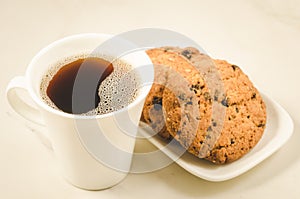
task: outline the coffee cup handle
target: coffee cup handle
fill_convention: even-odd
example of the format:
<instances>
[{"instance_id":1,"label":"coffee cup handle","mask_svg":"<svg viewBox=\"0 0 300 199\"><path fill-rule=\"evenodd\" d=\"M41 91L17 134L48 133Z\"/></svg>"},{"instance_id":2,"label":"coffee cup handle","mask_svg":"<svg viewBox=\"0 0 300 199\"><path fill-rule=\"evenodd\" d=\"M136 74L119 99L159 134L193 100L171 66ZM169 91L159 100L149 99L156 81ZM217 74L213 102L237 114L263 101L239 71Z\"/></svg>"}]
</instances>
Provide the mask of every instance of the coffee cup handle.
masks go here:
<instances>
[{"instance_id":1,"label":"coffee cup handle","mask_svg":"<svg viewBox=\"0 0 300 199\"><path fill-rule=\"evenodd\" d=\"M24 118L32 122L41 126L45 126L45 124L42 118L42 116L39 110L35 107L26 103L18 93L18 90L24 90L28 92L26 85L26 81L24 76L19 76L12 78L8 85L6 91L6 96L8 101L10 105L14 110L16 112Z\"/></svg>"}]
</instances>

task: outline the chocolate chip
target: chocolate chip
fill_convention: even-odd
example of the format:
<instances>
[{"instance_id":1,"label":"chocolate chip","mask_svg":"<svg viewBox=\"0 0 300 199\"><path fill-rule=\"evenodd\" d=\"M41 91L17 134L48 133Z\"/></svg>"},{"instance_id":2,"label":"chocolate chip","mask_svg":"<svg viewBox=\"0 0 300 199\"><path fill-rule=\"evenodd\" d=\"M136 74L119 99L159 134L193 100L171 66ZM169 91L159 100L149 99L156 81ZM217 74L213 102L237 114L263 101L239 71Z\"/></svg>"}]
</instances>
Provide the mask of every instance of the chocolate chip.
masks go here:
<instances>
[{"instance_id":1,"label":"chocolate chip","mask_svg":"<svg viewBox=\"0 0 300 199\"><path fill-rule=\"evenodd\" d=\"M212 154L213 162L216 162L217 154L215 153Z\"/></svg>"},{"instance_id":2,"label":"chocolate chip","mask_svg":"<svg viewBox=\"0 0 300 199\"><path fill-rule=\"evenodd\" d=\"M196 84L192 85L192 88L200 90L198 89L200 89L200 85L199 84Z\"/></svg>"},{"instance_id":3,"label":"chocolate chip","mask_svg":"<svg viewBox=\"0 0 300 199\"><path fill-rule=\"evenodd\" d=\"M207 129L208 132L212 131L212 127L210 125Z\"/></svg>"},{"instance_id":4,"label":"chocolate chip","mask_svg":"<svg viewBox=\"0 0 300 199\"><path fill-rule=\"evenodd\" d=\"M200 87L198 86L200 85L192 85L190 89L190 91L194 91L194 92L196 95Z\"/></svg>"},{"instance_id":5,"label":"chocolate chip","mask_svg":"<svg viewBox=\"0 0 300 199\"><path fill-rule=\"evenodd\" d=\"M226 146L222 146L220 145L215 148L219 150L221 149L225 147Z\"/></svg>"},{"instance_id":6,"label":"chocolate chip","mask_svg":"<svg viewBox=\"0 0 300 199\"><path fill-rule=\"evenodd\" d=\"M230 144L234 144L235 142L235 140L231 138L230 142L232 143Z\"/></svg>"},{"instance_id":7,"label":"chocolate chip","mask_svg":"<svg viewBox=\"0 0 300 199\"><path fill-rule=\"evenodd\" d=\"M262 123L261 123L256 127L264 127L266 125Z\"/></svg>"},{"instance_id":8,"label":"chocolate chip","mask_svg":"<svg viewBox=\"0 0 300 199\"><path fill-rule=\"evenodd\" d=\"M256 97L256 93L253 93L251 97L251 99L255 99Z\"/></svg>"},{"instance_id":9,"label":"chocolate chip","mask_svg":"<svg viewBox=\"0 0 300 199\"><path fill-rule=\"evenodd\" d=\"M218 101L218 96L215 95L214 97L214 101Z\"/></svg>"},{"instance_id":10,"label":"chocolate chip","mask_svg":"<svg viewBox=\"0 0 300 199\"><path fill-rule=\"evenodd\" d=\"M157 104L162 105L162 98L160 97L154 96L152 102L152 104Z\"/></svg>"},{"instance_id":11,"label":"chocolate chip","mask_svg":"<svg viewBox=\"0 0 300 199\"><path fill-rule=\"evenodd\" d=\"M190 51L188 50L184 50L184 52L183 50L181 54L188 59L192 58L190 57L192 56Z\"/></svg>"},{"instance_id":12,"label":"chocolate chip","mask_svg":"<svg viewBox=\"0 0 300 199\"><path fill-rule=\"evenodd\" d=\"M250 115L248 115L247 117L249 120L250 116Z\"/></svg>"},{"instance_id":13,"label":"chocolate chip","mask_svg":"<svg viewBox=\"0 0 300 199\"><path fill-rule=\"evenodd\" d=\"M231 65L231 67L232 67L234 71L239 67L235 65Z\"/></svg>"},{"instance_id":14,"label":"chocolate chip","mask_svg":"<svg viewBox=\"0 0 300 199\"><path fill-rule=\"evenodd\" d=\"M219 92L220 91L216 90L214 96L214 101L218 101L218 98Z\"/></svg>"},{"instance_id":15,"label":"chocolate chip","mask_svg":"<svg viewBox=\"0 0 300 199\"><path fill-rule=\"evenodd\" d=\"M184 100L185 99L185 95L186 94L182 93L177 97L181 100Z\"/></svg>"},{"instance_id":16,"label":"chocolate chip","mask_svg":"<svg viewBox=\"0 0 300 199\"><path fill-rule=\"evenodd\" d=\"M235 111L236 109L236 113L239 113L239 109L236 107Z\"/></svg>"},{"instance_id":17,"label":"chocolate chip","mask_svg":"<svg viewBox=\"0 0 300 199\"><path fill-rule=\"evenodd\" d=\"M221 102L222 105L226 107L230 107L229 106L228 102L226 98L224 98Z\"/></svg>"},{"instance_id":18,"label":"chocolate chip","mask_svg":"<svg viewBox=\"0 0 300 199\"><path fill-rule=\"evenodd\" d=\"M187 105L192 105L193 104L192 101L190 101L185 104Z\"/></svg>"},{"instance_id":19,"label":"chocolate chip","mask_svg":"<svg viewBox=\"0 0 300 199\"><path fill-rule=\"evenodd\" d=\"M212 122L212 124L215 128L217 125L217 123L216 122Z\"/></svg>"}]
</instances>

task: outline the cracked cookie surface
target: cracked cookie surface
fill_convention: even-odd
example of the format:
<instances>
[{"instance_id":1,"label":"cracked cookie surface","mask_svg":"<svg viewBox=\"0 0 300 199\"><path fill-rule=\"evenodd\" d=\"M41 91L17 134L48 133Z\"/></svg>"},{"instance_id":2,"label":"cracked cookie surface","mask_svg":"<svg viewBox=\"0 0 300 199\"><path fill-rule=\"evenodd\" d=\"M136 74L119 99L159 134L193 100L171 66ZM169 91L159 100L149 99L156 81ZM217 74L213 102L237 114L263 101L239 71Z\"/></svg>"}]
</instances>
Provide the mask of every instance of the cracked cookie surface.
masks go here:
<instances>
[{"instance_id":1,"label":"cracked cookie surface","mask_svg":"<svg viewBox=\"0 0 300 199\"><path fill-rule=\"evenodd\" d=\"M261 137L265 128L266 120L266 107L259 93L248 78L239 67L222 60L213 60L201 53L196 48L187 48L183 49L171 47L164 47L148 50L147 52L155 66L155 82L146 100L143 112L144 120L157 132L163 137L169 139L173 137L185 148L191 153L200 158L204 158L216 164L222 164L231 162L241 157L254 147Z\"/></svg>"},{"instance_id":2,"label":"cracked cookie surface","mask_svg":"<svg viewBox=\"0 0 300 199\"><path fill-rule=\"evenodd\" d=\"M237 66L229 63L223 60L214 60L217 68L221 75L222 81L223 81L226 93L226 98L223 99L223 105L226 106L226 113L220 137L206 158L207 159L215 163L219 164L231 162L241 157L257 144L263 134L266 123L266 106L260 94L249 79L247 75Z\"/></svg>"}]
</instances>

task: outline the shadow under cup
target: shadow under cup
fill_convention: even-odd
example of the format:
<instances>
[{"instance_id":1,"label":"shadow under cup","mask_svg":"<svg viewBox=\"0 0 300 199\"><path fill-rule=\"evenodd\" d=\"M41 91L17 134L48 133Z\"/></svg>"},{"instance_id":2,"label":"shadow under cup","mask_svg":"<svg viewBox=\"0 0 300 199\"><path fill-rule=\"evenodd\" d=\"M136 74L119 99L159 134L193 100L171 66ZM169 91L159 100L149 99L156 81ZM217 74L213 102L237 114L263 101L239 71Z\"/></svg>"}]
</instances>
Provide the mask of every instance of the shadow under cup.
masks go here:
<instances>
[{"instance_id":1,"label":"shadow under cup","mask_svg":"<svg viewBox=\"0 0 300 199\"><path fill-rule=\"evenodd\" d=\"M56 41L40 51L33 59L28 67L25 78L26 87L42 116L33 116L30 118L33 122L46 125L56 157L65 178L72 184L83 189L96 190L108 188L118 183L126 176L130 169L131 162L139 120L145 99L152 85L154 77L153 65L147 54L143 51L134 51L134 45L127 41L107 35L99 34L83 34L69 37ZM95 53L95 52L112 57L116 57L129 64L137 74L139 78L139 91L133 102L124 108L107 114L89 116L69 114L55 109L49 106L41 99L40 92L41 79L52 64L67 57L84 53ZM132 49L131 53L127 53L122 51Z\"/></svg>"}]
</instances>

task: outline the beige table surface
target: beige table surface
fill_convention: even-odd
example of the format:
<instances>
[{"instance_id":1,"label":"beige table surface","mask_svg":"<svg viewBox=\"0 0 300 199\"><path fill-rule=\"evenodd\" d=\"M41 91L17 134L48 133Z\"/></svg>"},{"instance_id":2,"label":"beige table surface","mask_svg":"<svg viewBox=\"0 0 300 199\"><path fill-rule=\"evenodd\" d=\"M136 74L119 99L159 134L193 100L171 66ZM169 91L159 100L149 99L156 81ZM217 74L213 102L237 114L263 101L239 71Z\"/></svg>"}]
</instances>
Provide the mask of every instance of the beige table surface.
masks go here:
<instances>
[{"instance_id":1,"label":"beige table surface","mask_svg":"<svg viewBox=\"0 0 300 199\"><path fill-rule=\"evenodd\" d=\"M13 198L122 198L238 198L299 198L300 192L299 186L300 182L300 94L299 90L300 80L300 4L298 0L279 1L264 0L244 1L233 0L221 1L196 1L157 0L145 1L73 0L22 1L8 0L0 0L0 47L1 53L0 92L1 96L0 113L1 130L0 137L0 199ZM247 73L259 88L282 105L291 115L295 124L294 134L287 144L272 156L251 170L233 180L217 183L205 181L190 174L175 163L161 170L145 174L131 174L118 185L108 190L92 192L75 188L64 181L58 172L56 161L51 152L42 142L38 132L31 128L30 124L19 118L9 106L5 98L5 89L8 82L14 76L24 74L26 68L32 57L43 47L53 41L68 35L87 32L108 33L114 34L143 27L167 28L184 34L198 42L212 57L222 58L241 66ZM146 141L137 143L139 147L147 147L152 146Z\"/></svg>"}]
</instances>

